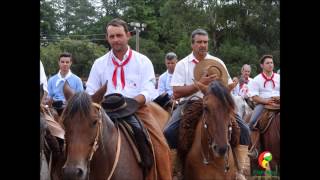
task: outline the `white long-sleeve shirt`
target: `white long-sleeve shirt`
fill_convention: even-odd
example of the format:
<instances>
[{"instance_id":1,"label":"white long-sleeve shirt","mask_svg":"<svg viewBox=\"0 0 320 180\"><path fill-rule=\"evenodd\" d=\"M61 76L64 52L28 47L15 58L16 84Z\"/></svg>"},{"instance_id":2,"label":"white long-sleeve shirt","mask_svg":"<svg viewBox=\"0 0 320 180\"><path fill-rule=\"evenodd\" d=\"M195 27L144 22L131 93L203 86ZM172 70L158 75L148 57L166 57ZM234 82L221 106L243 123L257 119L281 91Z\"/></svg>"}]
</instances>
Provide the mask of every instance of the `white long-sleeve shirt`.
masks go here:
<instances>
[{"instance_id":1,"label":"white long-sleeve shirt","mask_svg":"<svg viewBox=\"0 0 320 180\"><path fill-rule=\"evenodd\" d=\"M152 62L144 55L132 50L132 56L129 61L124 67L125 83L124 89L122 89L121 78L121 70L120 66L117 70L117 83L115 88L112 79L115 66L112 61L113 57L117 63L121 65L123 62L116 58L111 50L106 54L95 61L92 67L88 78L86 90L90 95L94 94L98 89L108 81L107 87L107 91L105 95L113 93L119 93L127 97L132 98L140 94L145 96L146 103L150 102L158 96L157 90L155 88L156 79ZM129 55L130 47L124 56L124 61Z\"/></svg>"},{"instance_id":2,"label":"white long-sleeve shirt","mask_svg":"<svg viewBox=\"0 0 320 180\"><path fill-rule=\"evenodd\" d=\"M41 61L40 62L40 85L43 84L43 88L45 92L46 91L48 94L48 88L47 90L48 85L47 83L47 79L43 65Z\"/></svg>"},{"instance_id":3,"label":"white long-sleeve shirt","mask_svg":"<svg viewBox=\"0 0 320 180\"><path fill-rule=\"evenodd\" d=\"M193 81L194 77L194 69L196 65L196 64L191 61L194 59L196 59L193 54L193 52L186 57L178 62L175 67L175 68L171 82L171 86L181 86L190 85L194 83ZM215 60L222 64L225 68L228 74L228 84L232 83L232 80L225 65L223 61L216 57L207 54L205 58L206 59L210 59ZM200 97L203 97L203 95L201 91L197 91L197 92L185 98L189 98L193 95L196 95ZM184 98L181 98L181 100L184 99Z\"/></svg>"},{"instance_id":4,"label":"white long-sleeve shirt","mask_svg":"<svg viewBox=\"0 0 320 180\"><path fill-rule=\"evenodd\" d=\"M267 81L265 84L265 80L263 77L261 73L255 77L252 81L250 81L248 85L249 89L248 95L251 97L256 96L256 95L261 97L262 98L269 98L275 96L280 96L280 75L276 73L274 73L273 82L274 80L275 85L274 87L272 81Z\"/></svg>"}]
</instances>

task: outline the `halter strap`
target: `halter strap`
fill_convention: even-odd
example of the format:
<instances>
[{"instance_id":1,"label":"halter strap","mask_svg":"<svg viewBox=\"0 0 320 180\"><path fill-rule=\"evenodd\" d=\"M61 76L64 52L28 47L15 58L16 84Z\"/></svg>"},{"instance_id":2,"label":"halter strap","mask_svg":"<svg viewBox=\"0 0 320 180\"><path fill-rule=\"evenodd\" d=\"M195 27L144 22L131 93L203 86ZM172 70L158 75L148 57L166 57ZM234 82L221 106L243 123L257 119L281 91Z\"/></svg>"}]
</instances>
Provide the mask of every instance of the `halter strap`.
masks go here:
<instances>
[{"instance_id":1,"label":"halter strap","mask_svg":"<svg viewBox=\"0 0 320 180\"><path fill-rule=\"evenodd\" d=\"M116 156L113 164L112 169L107 179L107 180L111 180L109 179L111 178L113 174L119 159L120 152L121 148L121 137L119 128L117 125L118 135L118 140L116 152Z\"/></svg>"},{"instance_id":2,"label":"halter strap","mask_svg":"<svg viewBox=\"0 0 320 180\"><path fill-rule=\"evenodd\" d=\"M97 149L98 147L99 134L100 134L102 127L102 120L101 105L93 102L92 105L98 109L100 114L100 117L98 121L98 128L96 134L95 140L92 148L89 155L89 164L92 159L93 155ZM119 127L117 126L118 137L116 151L116 156L112 166L111 172L109 174L107 178L107 180L110 180L113 174L118 163L120 154L121 146L121 137Z\"/></svg>"}]
</instances>

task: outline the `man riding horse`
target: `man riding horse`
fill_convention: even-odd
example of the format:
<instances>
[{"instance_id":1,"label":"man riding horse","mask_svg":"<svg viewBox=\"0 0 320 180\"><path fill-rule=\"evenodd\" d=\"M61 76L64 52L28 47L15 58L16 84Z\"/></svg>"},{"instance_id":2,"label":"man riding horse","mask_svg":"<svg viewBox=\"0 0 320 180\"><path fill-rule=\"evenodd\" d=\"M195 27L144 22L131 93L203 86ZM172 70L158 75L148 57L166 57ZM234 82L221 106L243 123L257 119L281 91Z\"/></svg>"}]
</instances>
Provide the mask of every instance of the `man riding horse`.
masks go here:
<instances>
[{"instance_id":1,"label":"man riding horse","mask_svg":"<svg viewBox=\"0 0 320 180\"><path fill-rule=\"evenodd\" d=\"M276 73L273 72L274 67L273 60L273 56L271 55L264 55L260 60L260 67L262 68L262 72L253 79L249 84L249 95L256 104L252 115L249 124L251 130L255 129L253 127L256 122L258 118L261 114L264 108L264 105L275 106L275 107L279 106L280 102L280 75Z\"/></svg>"},{"instance_id":2,"label":"man riding horse","mask_svg":"<svg viewBox=\"0 0 320 180\"><path fill-rule=\"evenodd\" d=\"M150 115L150 110L147 103L151 102L157 95L155 87L155 78L154 69L151 61L144 55L131 49L128 45L128 42L130 38L130 33L128 29L127 23L120 19L116 18L109 22L106 27L106 38L112 48L109 52L95 61L93 65L88 78L86 91L91 95L95 93L99 88L107 82L107 91L105 95L108 95L114 93L119 93L126 97L133 98L137 103L139 108L136 113L137 116L146 127L150 135L151 141L154 146L155 159L157 166L155 167L159 179L171 179L170 154L169 148L164 136L158 123L154 117ZM141 128L137 119L131 116L130 121L132 126L138 129Z\"/></svg>"},{"instance_id":3,"label":"man riding horse","mask_svg":"<svg viewBox=\"0 0 320 180\"><path fill-rule=\"evenodd\" d=\"M169 144L170 148L174 149L177 148L178 140L178 131L180 123L181 117L181 111L185 104L186 100L190 99L194 95L203 98L203 93L199 89L197 84L200 83L207 85L211 82L217 79L224 79L226 86L228 83L230 88L235 86L232 81L225 65L223 61L216 57L212 56L207 53L208 49L208 34L205 30L201 29L197 29L191 34L192 41L191 45L192 49L192 53L177 63L173 76L171 83L173 87L173 95L176 100L180 98L180 103L176 109L173 113L172 116L164 130L165 137L166 137ZM241 148L247 151L250 140L249 133L249 129L240 117L240 116L236 114L236 120L241 128L240 144L244 146L238 146L238 148ZM205 68L212 67L219 69L215 69L216 73L218 72L220 74L209 74L207 68L205 74L200 67L199 73L197 73L198 79L194 73L194 70L197 64L202 64L201 61L207 61L204 64ZM243 156L247 157L247 154L237 155L239 156ZM195 77L197 82L193 82ZM239 166L243 167L242 165Z\"/></svg>"}]
</instances>

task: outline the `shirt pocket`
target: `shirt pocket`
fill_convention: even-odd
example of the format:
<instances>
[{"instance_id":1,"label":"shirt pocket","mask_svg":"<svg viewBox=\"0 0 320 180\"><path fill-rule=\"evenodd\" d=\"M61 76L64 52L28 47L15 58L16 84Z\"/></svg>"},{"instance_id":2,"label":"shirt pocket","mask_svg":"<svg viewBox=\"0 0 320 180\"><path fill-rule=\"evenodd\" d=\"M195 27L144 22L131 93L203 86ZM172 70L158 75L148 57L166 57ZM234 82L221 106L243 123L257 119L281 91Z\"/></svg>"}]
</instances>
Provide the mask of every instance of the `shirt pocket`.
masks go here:
<instances>
[{"instance_id":1,"label":"shirt pocket","mask_svg":"<svg viewBox=\"0 0 320 180\"><path fill-rule=\"evenodd\" d=\"M131 74L127 76L126 77L126 87L129 89L138 89L138 88L142 82L140 82L139 76L135 74Z\"/></svg>"}]
</instances>

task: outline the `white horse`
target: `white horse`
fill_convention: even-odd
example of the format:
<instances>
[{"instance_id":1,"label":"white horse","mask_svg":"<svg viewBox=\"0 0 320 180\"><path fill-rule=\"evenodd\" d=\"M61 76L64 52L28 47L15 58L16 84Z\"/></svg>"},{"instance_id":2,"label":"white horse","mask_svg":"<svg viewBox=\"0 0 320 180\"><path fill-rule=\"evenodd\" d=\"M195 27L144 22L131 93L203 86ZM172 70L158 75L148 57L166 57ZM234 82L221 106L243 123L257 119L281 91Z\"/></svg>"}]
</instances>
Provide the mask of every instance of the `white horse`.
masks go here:
<instances>
[{"instance_id":1,"label":"white horse","mask_svg":"<svg viewBox=\"0 0 320 180\"><path fill-rule=\"evenodd\" d=\"M232 96L236 105L236 108L238 113L241 118L242 119L247 123L249 122L250 118L251 115L253 111L243 98L241 96L237 96L233 95Z\"/></svg>"}]
</instances>

